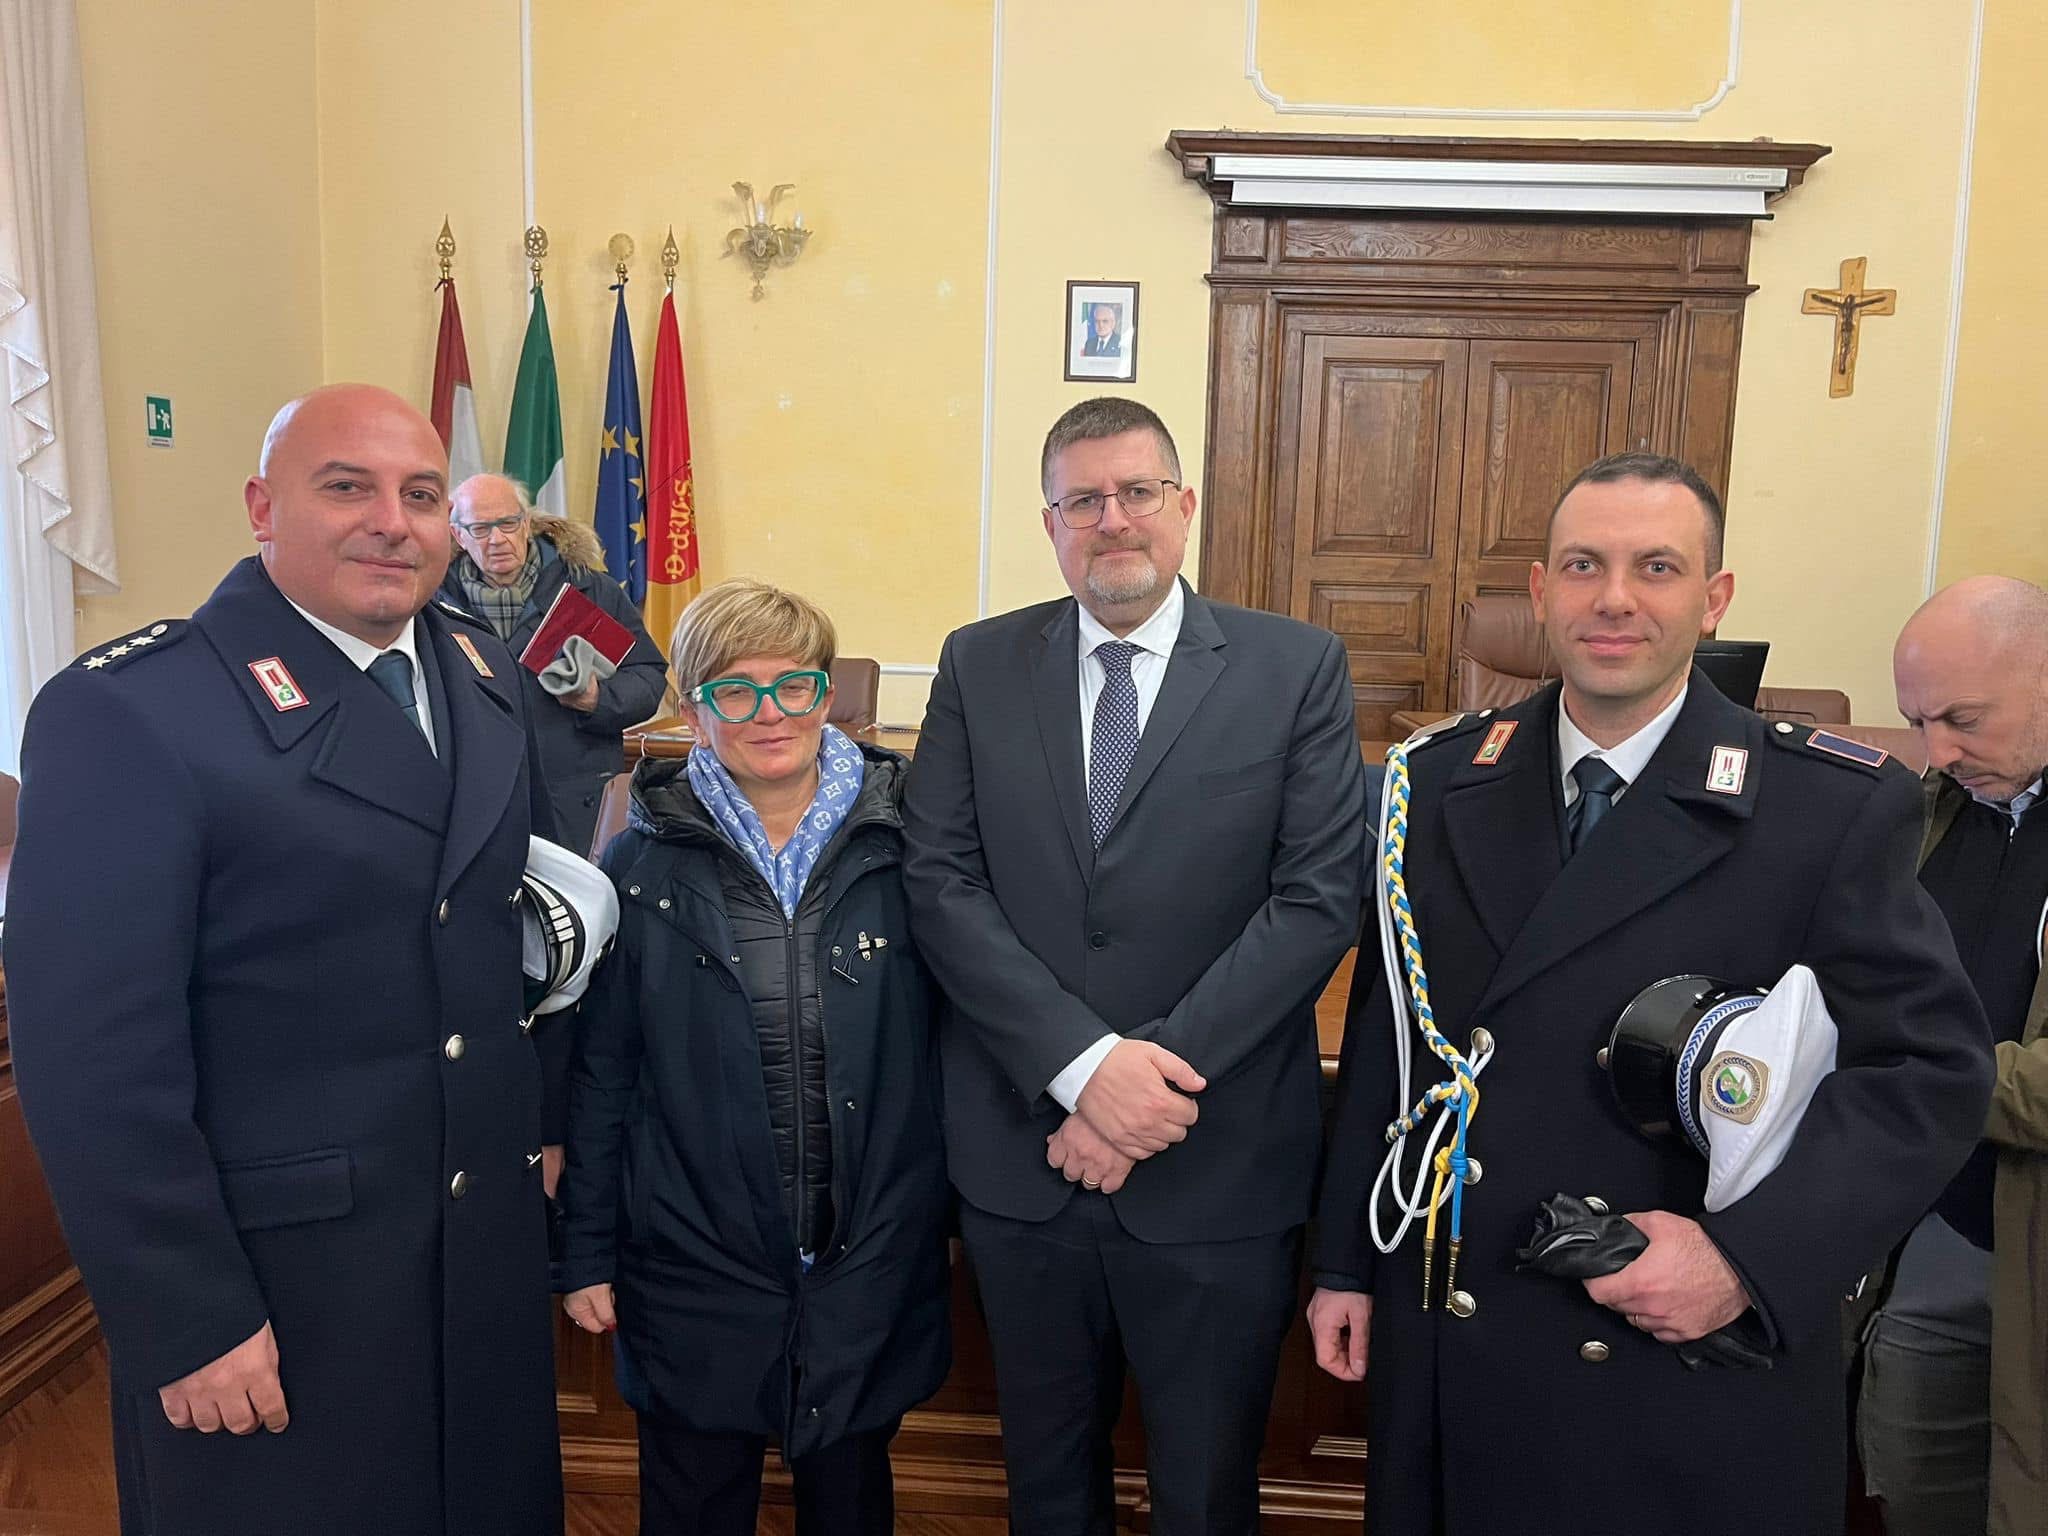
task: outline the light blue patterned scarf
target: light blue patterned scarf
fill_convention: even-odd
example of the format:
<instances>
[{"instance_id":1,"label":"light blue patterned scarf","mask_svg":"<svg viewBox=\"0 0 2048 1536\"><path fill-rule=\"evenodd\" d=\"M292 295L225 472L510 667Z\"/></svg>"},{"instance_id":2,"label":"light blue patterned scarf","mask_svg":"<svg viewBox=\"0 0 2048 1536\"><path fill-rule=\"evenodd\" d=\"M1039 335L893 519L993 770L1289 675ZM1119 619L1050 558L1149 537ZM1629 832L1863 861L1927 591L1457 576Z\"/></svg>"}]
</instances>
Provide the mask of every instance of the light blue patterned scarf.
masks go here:
<instances>
[{"instance_id":1,"label":"light blue patterned scarf","mask_svg":"<svg viewBox=\"0 0 2048 1536\"><path fill-rule=\"evenodd\" d=\"M828 724L823 729L819 755L819 783L810 807L779 854L774 851L760 817L706 741L697 743L686 761L693 790L724 836L751 864L777 896L787 918L794 919L806 883L818 859L854 805L863 782L865 762L860 749L842 731Z\"/></svg>"}]
</instances>

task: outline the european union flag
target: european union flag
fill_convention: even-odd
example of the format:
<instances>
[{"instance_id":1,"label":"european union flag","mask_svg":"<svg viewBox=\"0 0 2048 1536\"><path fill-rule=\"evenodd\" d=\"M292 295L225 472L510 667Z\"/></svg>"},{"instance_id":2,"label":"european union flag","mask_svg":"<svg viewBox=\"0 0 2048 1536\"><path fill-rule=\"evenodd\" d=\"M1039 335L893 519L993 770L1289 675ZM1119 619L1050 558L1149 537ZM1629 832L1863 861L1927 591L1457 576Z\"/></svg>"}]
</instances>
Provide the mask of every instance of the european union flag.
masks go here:
<instances>
[{"instance_id":1,"label":"european union flag","mask_svg":"<svg viewBox=\"0 0 2048 1536\"><path fill-rule=\"evenodd\" d=\"M634 356L624 299L625 279L612 286L617 298L597 481L593 524L603 544L608 571L637 605L644 600L646 585L645 471L642 460L641 411Z\"/></svg>"}]
</instances>

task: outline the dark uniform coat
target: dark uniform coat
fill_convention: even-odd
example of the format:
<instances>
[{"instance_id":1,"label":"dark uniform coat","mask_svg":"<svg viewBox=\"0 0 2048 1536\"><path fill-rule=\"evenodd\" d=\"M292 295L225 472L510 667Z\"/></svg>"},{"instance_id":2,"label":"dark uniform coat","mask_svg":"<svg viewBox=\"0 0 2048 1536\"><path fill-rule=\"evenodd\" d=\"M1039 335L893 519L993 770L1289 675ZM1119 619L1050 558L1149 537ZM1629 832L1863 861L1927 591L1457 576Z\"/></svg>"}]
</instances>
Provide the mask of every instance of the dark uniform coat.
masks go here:
<instances>
[{"instance_id":1,"label":"dark uniform coat","mask_svg":"<svg viewBox=\"0 0 2048 1536\"><path fill-rule=\"evenodd\" d=\"M1496 1038L1469 1147L1484 1173L1466 1193L1461 1283L1478 1310L1462 1321L1444 1311L1441 1252L1432 1312L1420 1310L1421 1221L1388 1257L1367 1236L1366 1207L1397 1093L1375 917L1368 916L1349 1017L1315 1262L1321 1284L1364 1286L1375 1298L1367 1389L1372 1415L1367 1527L1386 1536L1547 1532L1723 1536L1730 1530L1805 1536L1840 1530L1845 1488L1840 1298L1927 1209L1979 1136L1992 1075L1988 1028L1938 911L1914 877L1921 797L1911 774L1823 751L1810 727L1773 726L1728 702L1697 674L1667 737L1579 854L1566 862L1554 686L1509 711L1466 719L1413 749L1406 874L1439 1027L1463 1051L1481 1025ZM1596 1056L1621 1009L1650 982L1687 972L1768 985L1800 961L1813 968L1840 1031L1838 1069L1823 1082L1782 1165L1752 1193L1717 1214L1702 1214L1706 1164L1687 1145L1647 1143L1623 1121ZM1742 1279L1777 1350L1770 1371L1684 1370L1671 1350L1591 1301L1578 1283L1514 1269L1540 1200L1558 1192L1603 1197L1618 1213L1659 1209L1698 1219ZM1717 746L1746 753L1737 794L1707 788ZM1411 1101L1443 1074L1418 1035ZM1516 727L1494 760L1485 746L1501 721Z\"/></svg>"},{"instance_id":2,"label":"dark uniform coat","mask_svg":"<svg viewBox=\"0 0 2048 1536\"><path fill-rule=\"evenodd\" d=\"M667 663L661 644L648 635L638 609L616 580L595 567L603 555L596 534L588 525L535 514L532 520L543 561L536 583L506 644L515 657L528 645L563 586L572 586L632 633L633 647L612 677L600 681L597 704L589 713L570 709L542 686L537 675L522 666L515 669L525 694L525 712L556 823L555 839L578 854L589 855L604 786L625 767L621 733L659 714L667 682ZM469 557L459 550L440 593L448 602L468 610L471 604L455 571Z\"/></svg>"},{"instance_id":3,"label":"dark uniform coat","mask_svg":"<svg viewBox=\"0 0 2048 1536\"><path fill-rule=\"evenodd\" d=\"M285 601L254 557L236 566L191 620L161 623L76 663L45 686L30 714L5 940L13 1045L24 1108L71 1245L109 1341L123 1530L135 1536L551 1536L562 1520L540 1170L542 1085L533 1044L523 1032L517 888L529 841L529 768L512 659L486 629L429 605L418 626L440 759L387 696ZM240 1343L271 1322L291 1421L282 1434L207 1435L168 1426L156 1390Z\"/></svg>"},{"instance_id":4,"label":"dark uniform coat","mask_svg":"<svg viewBox=\"0 0 2048 1536\"><path fill-rule=\"evenodd\" d=\"M812 1006L821 1020L831 1142L832 1238L806 1274L780 1169L774 1071L761 1029L765 986L750 987L727 891L733 873L766 887L700 808L681 762L645 760L636 774L634 820L604 855L623 907L618 941L583 1004L571 1080L564 1289L611 1281L616 1289L623 1390L634 1407L704 1432L763 1434L797 1457L892 1422L939 1387L950 1363L944 1223L949 1200L938 1104L933 988L909 929L900 875L902 758L866 747L866 769L858 800L813 869L789 936L781 1013L792 1031Z\"/></svg>"}]
</instances>

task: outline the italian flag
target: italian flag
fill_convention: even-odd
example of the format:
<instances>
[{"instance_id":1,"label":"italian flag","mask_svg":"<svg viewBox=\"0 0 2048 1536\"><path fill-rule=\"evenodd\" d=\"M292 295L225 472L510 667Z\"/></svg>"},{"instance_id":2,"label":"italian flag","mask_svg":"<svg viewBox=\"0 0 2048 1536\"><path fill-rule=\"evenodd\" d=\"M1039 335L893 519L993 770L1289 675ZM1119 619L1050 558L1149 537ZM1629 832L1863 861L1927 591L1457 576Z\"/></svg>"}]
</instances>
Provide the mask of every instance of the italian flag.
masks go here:
<instances>
[{"instance_id":1,"label":"italian flag","mask_svg":"<svg viewBox=\"0 0 2048 1536\"><path fill-rule=\"evenodd\" d=\"M442 281L442 305L433 376L430 416L449 458L450 490L470 477L485 470L472 388L470 369L453 278Z\"/></svg>"},{"instance_id":2,"label":"italian flag","mask_svg":"<svg viewBox=\"0 0 2048 1536\"><path fill-rule=\"evenodd\" d=\"M567 517L563 461L563 440L556 370L542 288L537 282L532 290L532 309L522 348L508 425L502 472L529 488L537 510L556 517Z\"/></svg>"}]
</instances>

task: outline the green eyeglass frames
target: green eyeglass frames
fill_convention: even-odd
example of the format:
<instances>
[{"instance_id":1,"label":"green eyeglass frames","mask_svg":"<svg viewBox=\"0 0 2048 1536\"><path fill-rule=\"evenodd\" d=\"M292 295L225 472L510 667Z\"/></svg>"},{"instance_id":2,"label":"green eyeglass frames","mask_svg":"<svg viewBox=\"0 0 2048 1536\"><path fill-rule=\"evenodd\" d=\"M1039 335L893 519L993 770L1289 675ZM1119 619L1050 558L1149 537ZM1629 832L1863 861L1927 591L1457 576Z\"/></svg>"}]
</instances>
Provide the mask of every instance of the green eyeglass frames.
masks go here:
<instances>
[{"instance_id":1,"label":"green eyeglass frames","mask_svg":"<svg viewBox=\"0 0 2048 1536\"><path fill-rule=\"evenodd\" d=\"M710 680L690 690L692 699L708 706L717 717L728 724L743 724L755 718L764 700L772 696L778 709L786 716L803 717L815 711L824 700L831 681L827 672L820 670L802 670L786 673L767 684L758 684L741 676Z\"/></svg>"}]
</instances>

